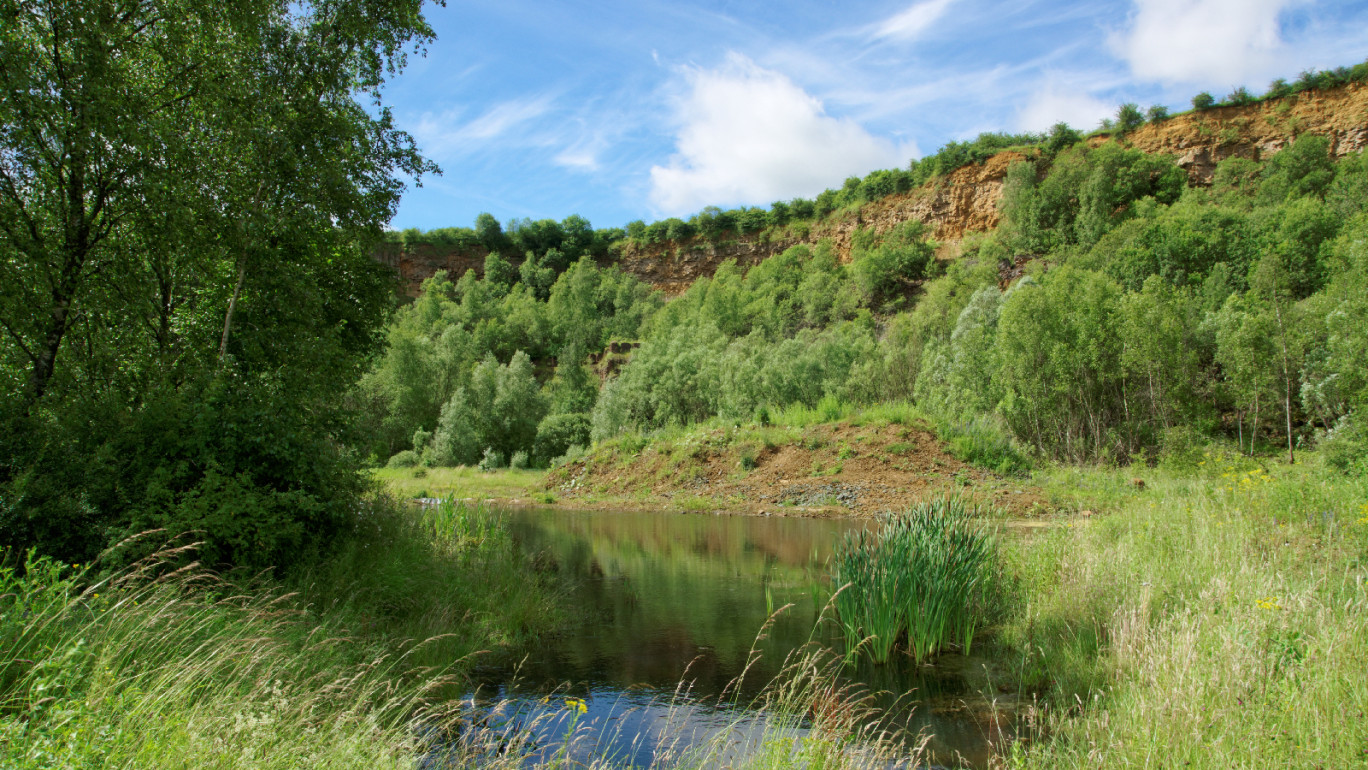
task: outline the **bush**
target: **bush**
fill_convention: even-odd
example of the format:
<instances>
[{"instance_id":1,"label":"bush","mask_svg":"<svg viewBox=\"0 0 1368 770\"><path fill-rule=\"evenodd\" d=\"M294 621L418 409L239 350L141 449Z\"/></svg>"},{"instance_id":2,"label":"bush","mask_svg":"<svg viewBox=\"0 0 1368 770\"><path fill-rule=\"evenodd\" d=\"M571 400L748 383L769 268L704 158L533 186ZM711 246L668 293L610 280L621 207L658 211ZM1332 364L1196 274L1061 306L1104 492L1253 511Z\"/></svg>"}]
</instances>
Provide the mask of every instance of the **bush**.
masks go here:
<instances>
[{"instance_id":1,"label":"bush","mask_svg":"<svg viewBox=\"0 0 1368 770\"><path fill-rule=\"evenodd\" d=\"M892 297L910 282L923 278L934 249L924 240L925 228L921 222L914 220L898 226L877 237L870 230L856 234L851 274L856 284L870 299Z\"/></svg>"},{"instance_id":2,"label":"bush","mask_svg":"<svg viewBox=\"0 0 1368 770\"><path fill-rule=\"evenodd\" d=\"M590 442L591 422L590 415L585 413L572 413L551 415L542 420L538 427L532 455L538 463L547 463L565 454L572 445L588 446Z\"/></svg>"},{"instance_id":3,"label":"bush","mask_svg":"<svg viewBox=\"0 0 1368 770\"><path fill-rule=\"evenodd\" d=\"M1116 119L1116 127L1118 131L1123 133L1136 129L1146 121L1138 106L1134 103L1125 103L1119 107Z\"/></svg>"},{"instance_id":4,"label":"bush","mask_svg":"<svg viewBox=\"0 0 1368 770\"><path fill-rule=\"evenodd\" d=\"M503 454L492 448L486 448L478 465L479 470L484 471L490 471L500 469L505 467L505 460Z\"/></svg>"},{"instance_id":5,"label":"bush","mask_svg":"<svg viewBox=\"0 0 1368 770\"><path fill-rule=\"evenodd\" d=\"M1225 103L1231 105L1240 106L1253 103L1255 99L1253 96L1245 87L1241 86L1233 90L1225 99Z\"/></svg>"},{"instance_id":6,"label":"bush","mask_svg":"<svg viewBox=\"0 0 1368 770\"><path fill-rule=\"evenodd\" d=\"M1191 102L1194 109L1201 111L1207 110L1215 106L1216 100L1209 92L1201 92L1192 98Z\"/></svg>"},{"instance_id":7,"label":"bush","mask_svg":"<svg viewBox=\"0 0 1368 770\"><path fill-rule=\"evenodd\" d=\"M509 467L512 469L521 470L529 467L529 457L527 452L523 451L518 451L513 454L509 462Z\"/></svg>"},{"instance_id":8,"label":"bush","mask_svg":"<svg viewBox=\"0 0 1368 770\"><path fill-rule=\"evenodd\" d=\"M1158 123L1170 118L1168 108L1162 105L1153 105L1146 111L1146 118L1151 123Z\"/></svg>"},{"instance_id":9,"label":"bush","mask_svg":"<svg viewBox=\"0 0 1368 770\"><path fill-rule=\"evenodd\" d=\"M412 468L418 466L420 462L420 458L418 454L412 450L404 450L397 453L390 458L385 466L388 468Z\"/></svg>"}]
</instances>

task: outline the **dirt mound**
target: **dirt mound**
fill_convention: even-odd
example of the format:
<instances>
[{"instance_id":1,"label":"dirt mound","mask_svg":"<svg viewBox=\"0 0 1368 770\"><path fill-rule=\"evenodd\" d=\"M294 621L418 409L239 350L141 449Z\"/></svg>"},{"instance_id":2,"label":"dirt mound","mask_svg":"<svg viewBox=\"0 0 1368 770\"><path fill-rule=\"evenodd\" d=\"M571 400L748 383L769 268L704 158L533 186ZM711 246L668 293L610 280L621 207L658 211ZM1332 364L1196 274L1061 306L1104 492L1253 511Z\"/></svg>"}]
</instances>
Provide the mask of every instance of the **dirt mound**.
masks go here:
<instances>
[{"instance_id":1,"label":"dirt mound","mask_svg":"<svg viewBox=\"0 0 1368 770\"><path fill-rule=\"evenodd\" d=\"M994 505L1017 516L1047 511L1049 505L1039 490L1022 479L1006 477L966 463L949 454L936 434L928 428L891 423L863 425L834 423L801 428L743 427L701 430L647 444L622 439L600 447L593 455L552 472L547 479L548 490L574 504L606 507L661 506L679 509L798 515L871 515L904 508L915 501L947 494L962 494Z\"/></svg>"}]
</instances>

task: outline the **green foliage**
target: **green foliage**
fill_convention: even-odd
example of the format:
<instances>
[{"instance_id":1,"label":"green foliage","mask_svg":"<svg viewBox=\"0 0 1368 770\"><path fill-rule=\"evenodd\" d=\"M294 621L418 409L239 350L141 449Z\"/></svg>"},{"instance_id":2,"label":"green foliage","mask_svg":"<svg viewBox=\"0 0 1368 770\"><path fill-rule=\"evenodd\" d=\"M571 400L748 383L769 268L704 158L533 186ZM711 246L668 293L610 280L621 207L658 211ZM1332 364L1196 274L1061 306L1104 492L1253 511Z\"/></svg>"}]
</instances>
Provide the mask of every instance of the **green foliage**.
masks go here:
<instances>
[{"instance_id":1,"label":"green foliage","mask_svg":"<svg viewBox=\"0 0 1368 770\"><path fill-rule=\"evenodd\" d=\"M1145 120L1145 116L1141 111L1138 105L1134 103L1126 103L1119 106L1116 118L1116 127L1119 132L1124 133L1134 130L1144 124Z\"/></svg>"},{"instance_id":2,"label":"green foliage","mask_svg":"<svg viewBox=\"0 0 1368 770\"><path fill-rule=\"evenodd\" d=\"M416 467L420 464L421 460L419 453L412 450L404 450L392 456L386 463L386 468L412 468Z\"/></svg>"},{"instance_id":3,"label":"green foliage","mask_svg":"<svg viewBox=\"0 0 1368 770\"><path fill-rule=\"evenodd\" d=\"M877 530L859 530L848 534L832 556L832 576L836 609L847 640L848 658L861 650L876 663L886 663L899 639L904 641L913 660L920 664L952 645L970 652L976 629L982 622L986 592L994 570L995 544L976 519L989 513L956 497L917 503L905 513L889 516Z\"/></svg>"},{"instance_id":4,"label":"green foliage","mask_svg":"<svg viewBox=\"0 0 1368 770\"><path fill-rule=\"evenodd\" d=\"M1236 88L1224 98L1222 105L1244 106L1255 102L1255 98L1245 87L1241 86Z\"/></svg>"},{"instance_id":5,"label":"green foliage","mask_svg":"<svg viewBox=\"0 0 1368 770\"><path fill-rule=\"evenodd\" d=\"M1147 197L1165 205L1177 200L1185 184L1185 174L1170 159L1123 147L1115 142L1108 142L1096 148L1077 146L1057 156L1042 178L1034 163L1022 161L1009 169L1000 205L1003 215L1005 241L1009 248L1034 253L1043 253L1072 244L1092 245L1109 231L1135 214L1137 204Z\"/></svg>"},{"instance_id":6,"label":"green foliage","mask_svg":"<svg viewBox=\"0 0 1368 770\"><path fill-rule=\"evenodd\" d=\"M500 364L490 355L471 373L469 385L458 390L443 408L429 451L430 460L437 465L474 464L492 456L498 456L501 468L503 459L520 449L531 447L537 433L537 426L546 412L545 401L534 375L530 357L519 351L508 364Z\"/></svg>"},{"instance_id":7,"label":"green foliage","mask_svg":"<svg viewBox=\"0 0 1368 770\"><path fill-rule=\"evenodd\" d=\"M1295 139L1289 146L1273 155L1264 167L1262 184L1259 191L1259 201L1266 203L1282 203L1294 198L1309 196L1322 196L1335 177L1335 166L1329 155L1329 141L1327 137L1311 134L1303 134Z\"/></svg>"},{"instance_id":8,"label":"green foliage","mask_svg":"<svg viewBox=\"0 0 1368 770\"><path fill-rule=\"evenodd\" d=\"M942 440L946 441L951 454L965 462L992 470L1004 476L1028 476L1032 468L1032 461L1017 448L1003 427L995 421L984 417L977 417L972 419L956 421L944 420L938 423L937 431Z\"/></svg>"},{"instance_id":9,"label":"green foliage","mask_svg":"<svg viewBox=\"0 0 1368 770\"><path fill-rule=\"evenodd\" d=\"M1204 111L1211 108L1216 105L1216 100L1210 93L1205 91L1198 94L1192 98L1191 103L1194 109L1198 111Z\"/></svg>"},{"instance_id":10,"label":"green foliage","mask_svg":"<svg viewBox=\"0 0 1368 770\"><path fill-rule=\"evenodd\" d=\"M484 267L484 279L492 286L506 290L512 287L519 279L519 272L497 252L492 252L486 256Z\"/></svg>"},{"instance_id":11,"label":"green foliage","mask_svg":"<svg viewBox=\"0 0 1368 770\"><path fill-rule=\"evenodd\" d=\"M1161 123L1169 118L1169 112L1167 107L1162 105L1151 105L1145 113L1145 117L1148 122L1154 124Z\"/></svg>"},{"instance_id":12,"label":"green foliage","mask_svg":"<svg viewBox=\"0 0 1368 770\"><path fill-rule=\"evenodd\" d=\"M134 527L204 530L209 561L259 566L285 563L340 532L362 486L345 395L382 343L393 280L367 253L397 204L403 177L433 170L385 110L366 110L409 47L430 41L433 32L413 3L378 2L359 15L324 6L248 2L227 5L188 1L156 5L134 4L115 13L103 2L69 2L49 7L10 4L0 37L0 131L7 184L0 195L0 359L0 540L84 560Z\"/></svg>"},{"instance_id":13,"label":"green foliage","mask_svg":"<svg viewBox=\"0 0 1368 770\"><path fill-rule=\"evenodd\" d=\"M1060 122L1053 125L1044 143L1044 149L1047 154L1052 157L1072 147L1083 139L1082 133L1071 128L1067 123Z\"/></svg>"},{"instance_id":14,"label":"green foliage","mask_svg":"<svg viewBox=\"0 0 1368 770\"><path fill-rule=\"evenodd\" d=\"M1127 457L1134 446L1129 435L1119 429L1125 424L1124 383L1120 362L1122 348L1117 317L1121 288L1108 279L1095 273L1065 267L1049 272L1039 285L1023 286L1004 302L998 326L998 354L1002 363L995 382L1003 392L1000 411L1015 434L1054 456L1080 460Z\"/></svg>"},{"instance_id":15,"label":"green foliage","mask_svg":"<svg viewBox=\"0 0 1368 770\"><path fill-rule=\"evenodd\" d=\"M923 277L934 252L934 246L925 240L926 228L918 221L913 220L894 227L879 238L875 237L872 231L858 230L853 238L852 279L872 304L883 299L894 298L911 283Z\"/></svg>"},{"instance_id":16,"label":"green foliage","mask_svg":"<svg viewBox=\"0 0 1368 770\"><path fill-rule=\"evenodd\" d=\"M543 379L552 354L557 366L536 402L538 411L525 416L534 430L519 431L509 444L495 446L508 456L520 449L540 458L533 446L536 422L545 412L589 412L597 399L598 382L584 365L587 358L604 350L610 339L634 339L645 321L662 302L648 287L614 267L602 269L586 257L569 266L547 289L545 302L520 281L506 290L469 272L453 285L442 272L426 282L420 299L400 310L390 330L390 347L362 382L358 399L374 436L373 452L382 457L408 447L426 451L436 461L475 464L501 418L476 416L477 409L493 408L492 395L476 398L473 377L489 356L511 363L521 350L529 360L528 370L534 378L540 361ZM452 429L441 433L442 447L420 447L411 440L417 430L436 430L443 418ZM535 273L549 278L551 271L536 267Z\"/></svg>"},{"instance_id":17,"label":"green foliage","mask_svg":"<svg viewBox=\"0 0 1368 770\"><path fill-rule=\"evenodd\" d=\"M491 471L501 469L506 467L504 454L488 446L484 451L478 465L478 469L482 471Z\"/></svg>"},{"instance_id":18,"label":"green foliage","mask_svg":"<svg viewBox=\"0 0 1368 770\"><path fill-rule=\"evenodd\" d=\"M591 416L586 413L558 413L547 416L539 423L534 443L533 458L539 464L548 464L568 453L572 446L588 447L591 442Z\"/></svg>"}]
</instances>

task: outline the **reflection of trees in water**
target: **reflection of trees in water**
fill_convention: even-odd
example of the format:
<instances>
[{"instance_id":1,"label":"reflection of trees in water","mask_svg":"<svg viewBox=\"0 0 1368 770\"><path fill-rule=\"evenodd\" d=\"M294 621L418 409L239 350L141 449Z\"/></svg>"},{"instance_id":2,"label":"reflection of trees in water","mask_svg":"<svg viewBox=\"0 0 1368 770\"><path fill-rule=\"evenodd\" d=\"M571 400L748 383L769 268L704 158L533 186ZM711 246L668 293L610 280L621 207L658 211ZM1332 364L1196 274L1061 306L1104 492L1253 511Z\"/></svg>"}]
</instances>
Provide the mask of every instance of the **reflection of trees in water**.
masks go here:
<instances>
[{"instance_id":1,"label":"reflection of trees in water","mask_svg":"<svg viewBox=\"0 0 1368 770\"><path fill-rule=\"evenodd\" d=\"M753 695L780 671L787 653L815 641L840 650L840 636L834 625L817 623L826 597L828 576L825 560L834 542L857 523L831 520L546 511L519 511L511 514L511 528L520 547L538 552L537 563L552 564L573 586L570 597L576 627L552 643L540 645L525 665L524 674L551 681L582 680L627 687L639 684L671 689L684 677L693 682L695 695L706 698L721 693L757 653L742 688L745 696ZM899 694L932 688L912 667L886 666L851 672L874 691L885 690ZM778 610L790 604L770 622L770 609Z\"/></svg>"}]
</instances>

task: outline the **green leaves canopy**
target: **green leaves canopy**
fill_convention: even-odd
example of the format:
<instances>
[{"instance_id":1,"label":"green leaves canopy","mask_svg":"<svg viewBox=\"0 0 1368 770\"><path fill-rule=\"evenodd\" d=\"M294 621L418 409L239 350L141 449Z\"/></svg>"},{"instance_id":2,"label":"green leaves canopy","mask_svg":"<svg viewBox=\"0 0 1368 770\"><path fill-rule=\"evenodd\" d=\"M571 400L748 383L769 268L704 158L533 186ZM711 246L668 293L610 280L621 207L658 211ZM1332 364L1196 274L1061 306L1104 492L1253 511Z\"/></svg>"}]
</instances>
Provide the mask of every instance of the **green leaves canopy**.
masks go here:
<instances>
[{"instance_id":1,"label":"green leaves canopy","mask_svg":"<svg viewBox=\"0 0 1368 770\"><path fill-rule=\"evenodd\" d=\"M432 171L378 100L383 78L403 65L406 48L432 37L416 0L311 3L99 0L0 1L0 359L0 531L12 544L40 543L75 553L88 552L132 527L200 522L215 560L271 563L336 527L346 506L336 491L356 488L337 476L345 464L340 397L375 349L388 306L388 279L363 250L397 206L402 176ZM243 538L256 507L226 515L229 495L239 500L262 496L280 500L279 515L308 520L297 539ZM111 448L154 423L179 436L152 453L120 454ZM268 448L246 433L232 442L237 410L278 415ZM196 411L221 409L214 423L203 424ZM60 544L48 543L47 531L68 531ZM299 462L318 472L288 473Z\"/></svg>"}]
</instances>

